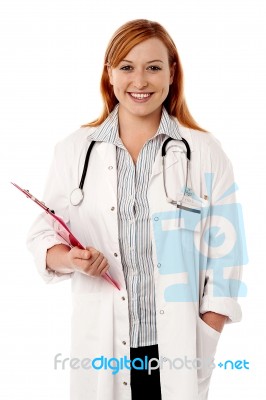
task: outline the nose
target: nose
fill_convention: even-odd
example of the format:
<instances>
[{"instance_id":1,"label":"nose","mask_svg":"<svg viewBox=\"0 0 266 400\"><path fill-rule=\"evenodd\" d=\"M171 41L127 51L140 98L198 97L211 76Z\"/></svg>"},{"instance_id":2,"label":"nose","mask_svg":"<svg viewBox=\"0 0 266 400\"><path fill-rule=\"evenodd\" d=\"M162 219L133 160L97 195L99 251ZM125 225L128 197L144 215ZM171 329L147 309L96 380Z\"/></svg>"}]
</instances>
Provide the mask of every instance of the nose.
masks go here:
<instances>
[{"instance_id":1,"label":"nose","mask_svg":"<svg viewBox=\"0 0 266 400\"><path fill-rule=\"evenodd\" d=\"M147 79L146 81L145 74L142 72L136 72L135 76L134 77L134 82L133 82L135 89L136 87L139 91L140 90L148 86Z\"/></svg>"},{"instance_id":2,"label":"nose","mask_svg":"<svg viewBox=\"0 0 266 400\"><path fill-rule=\"evenodd\" d=\"M137 82L133 84L135 85L134 86L139 90L146 88L148 85L148 83L146 82Z\"/></svg>"}]
</instances>

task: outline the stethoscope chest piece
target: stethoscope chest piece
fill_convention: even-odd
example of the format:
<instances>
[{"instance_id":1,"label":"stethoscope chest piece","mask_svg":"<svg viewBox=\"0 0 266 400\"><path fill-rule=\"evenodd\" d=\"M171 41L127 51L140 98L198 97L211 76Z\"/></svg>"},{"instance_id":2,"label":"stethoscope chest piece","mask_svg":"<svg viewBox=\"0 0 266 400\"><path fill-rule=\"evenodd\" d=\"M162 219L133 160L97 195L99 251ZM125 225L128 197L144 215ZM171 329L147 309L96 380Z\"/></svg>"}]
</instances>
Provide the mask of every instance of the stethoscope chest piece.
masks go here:
<instances>
[{"instance_id":1,"label":"stethoscope chest piece","mask_svg":"<svg viewBox=\"0 0 266 400\"><path fill-rule=\"evenodd\" d=\"M79 188L75 188L71 193L70 197L70 201L73 206L75 206L79 205L82 201L84 196L83 194L83 190Z\"/></svg>"}]
</instances>

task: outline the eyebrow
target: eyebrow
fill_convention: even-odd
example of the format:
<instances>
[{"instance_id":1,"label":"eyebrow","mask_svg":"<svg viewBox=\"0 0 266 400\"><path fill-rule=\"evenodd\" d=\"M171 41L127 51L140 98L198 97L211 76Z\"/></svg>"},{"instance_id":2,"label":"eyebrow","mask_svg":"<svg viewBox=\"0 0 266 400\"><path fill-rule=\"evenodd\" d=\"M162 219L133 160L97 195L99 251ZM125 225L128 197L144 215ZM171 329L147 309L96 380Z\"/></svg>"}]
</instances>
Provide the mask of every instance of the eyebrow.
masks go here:
<instances>
[{"instance_id":1,"label":"eyebrow","mask_svg":"<svg viewBox=\"0 0 266 400\"><path fill-rule=\"evenodd\" d=\"M159 62L163 63L163 61L161 60L154 60L146 62L147 64L157 62ZM121 60L121 62L125 62L132 63L134 62L127 60L123 59L125 60Z\"/></svg>"}]
</instances>

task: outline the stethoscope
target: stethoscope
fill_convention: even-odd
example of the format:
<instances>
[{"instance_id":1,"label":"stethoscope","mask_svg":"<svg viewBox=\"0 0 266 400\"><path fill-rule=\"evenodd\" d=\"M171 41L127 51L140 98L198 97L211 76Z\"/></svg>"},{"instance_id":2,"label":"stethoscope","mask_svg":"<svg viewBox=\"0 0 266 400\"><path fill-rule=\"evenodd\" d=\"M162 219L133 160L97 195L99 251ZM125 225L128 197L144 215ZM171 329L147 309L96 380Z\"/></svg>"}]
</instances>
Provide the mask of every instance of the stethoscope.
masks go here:
<instances>
[{"instance_id":1,"label":"stethoscope","mask_svg":"<svg viewBox=\"0 0 266 400\"><path fill-rule=\"evenodd\" d=\"M165 167L166 147L169 142L176 139L170 137L165 140L163 144L161 152L163 168L163 181L164 189L166 197L168 203L174 204L177 207L181 209L187 209L193 212L198 212L198 210L194 210L190 208L183 206L182 202L184 197L187 193L188 173L189 164L191 157L191 152L190 147L187 141L183 138L180 139L184 144L186 148L186 169L185 186L182 199L178 201L172 200L168 195L165 183L166 179L165 178ZM77 206L81 204L84 197L84 193L83 188L87 172L88 166L89 161L92 149L96 141L92 141L87 151L82 174L80 182L79 187L74 189L71 193L70 197L70 201L73 206Z\"/></svg>"}]
</instances>

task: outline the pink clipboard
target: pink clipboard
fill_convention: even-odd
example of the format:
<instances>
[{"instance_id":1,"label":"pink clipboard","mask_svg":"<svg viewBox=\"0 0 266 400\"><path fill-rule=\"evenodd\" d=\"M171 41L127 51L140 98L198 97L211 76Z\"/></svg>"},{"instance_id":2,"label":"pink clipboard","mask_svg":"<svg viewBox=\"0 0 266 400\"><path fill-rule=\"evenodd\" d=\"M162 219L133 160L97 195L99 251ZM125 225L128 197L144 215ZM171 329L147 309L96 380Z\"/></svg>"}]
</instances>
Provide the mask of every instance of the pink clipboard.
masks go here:
<instances>
[{"instance_id":1,"label":"pink clipboard","mask_svg":"<svg viewBox=\"0 0 266 400\"><path fill-rule=\"evenodd\" d=\"M27 190L23 189L15 183L11 182L12 186L13 185L38 205L52 218L53 224L53 228L58 235L66 242L72 247L78 246L81 249L86 249L77 239L71 232L68 227L62 219L55 214L53 210L47 207L43 202L39 200L34 196ZM119 290L121 290L117 282L106 272L102 277L110 283Z\"/></svg>"}]
</instances>

